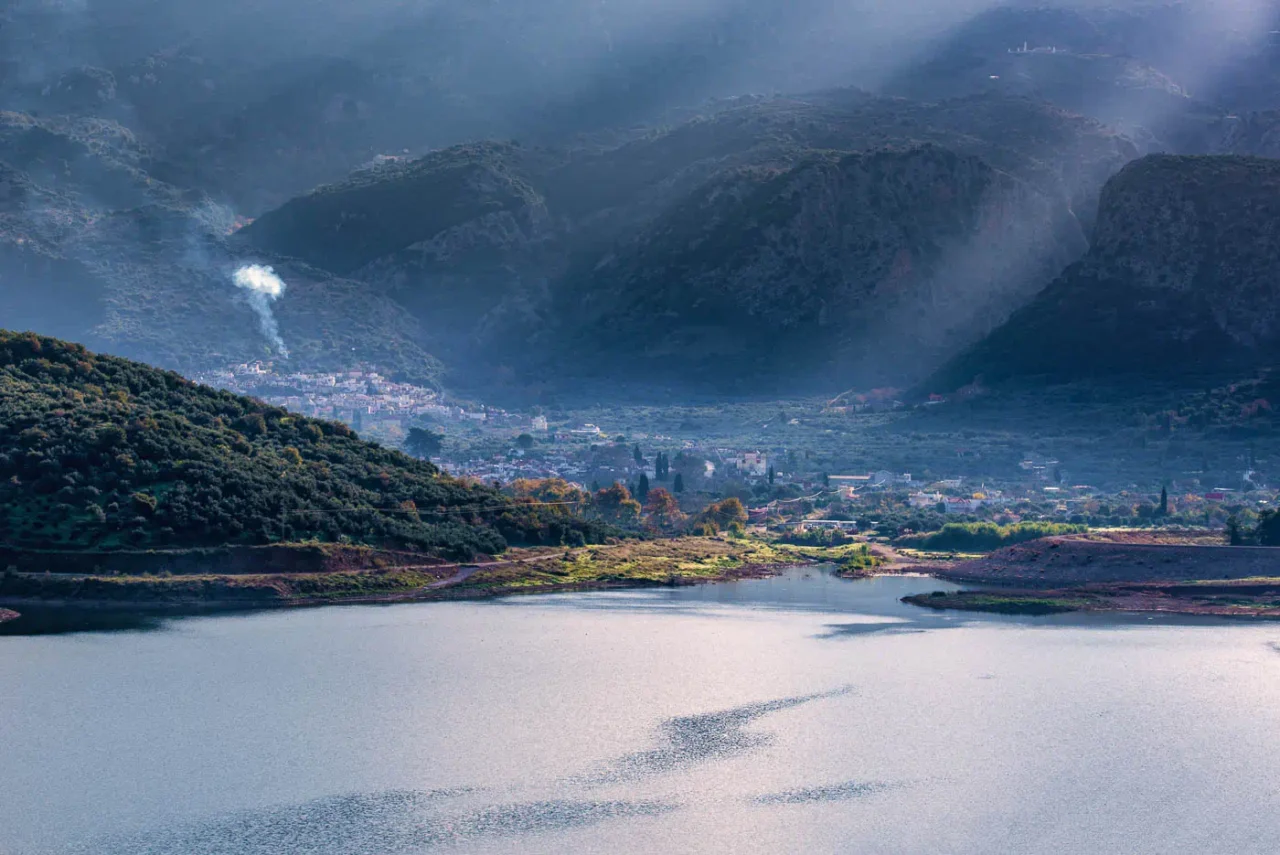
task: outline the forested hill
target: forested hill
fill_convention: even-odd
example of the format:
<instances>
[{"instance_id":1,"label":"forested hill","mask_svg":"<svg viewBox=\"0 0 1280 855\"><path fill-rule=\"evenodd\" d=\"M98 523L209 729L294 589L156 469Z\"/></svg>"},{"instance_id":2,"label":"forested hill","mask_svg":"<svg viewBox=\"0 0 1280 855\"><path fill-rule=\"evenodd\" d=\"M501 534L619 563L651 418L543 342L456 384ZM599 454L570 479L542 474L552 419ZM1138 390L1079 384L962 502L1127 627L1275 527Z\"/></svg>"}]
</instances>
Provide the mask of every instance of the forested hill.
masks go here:
<instances>
[{"instance_id":1,"label":"forested hill","mask_svg":"<svg viewBox=\"0 0 1280 855\"><path fill-rule=\"evenodd\" d=\"M0 544L29 549L123 549L254 544L312 539L420 550L458 559L503 551L509 541L580 543L588 525L562 512L543 516L490 489L466 484L441 473L435 466L361 440L344 425L296 416L255 400L199 386L177 375L46 337L0 330Z\"/></svg>"},{"instance_id":2,"label":"forested hill","mask_svg":"<svg viewBox=\"0 0 1280 855\"><path fill-rule=\"evenodd\" d=\"M1188 157L1151 155L1131 163L1104 186L1090 252L986 339L950 363L927 384L927 388L953 390L980 378L990 384L1030 379L1034 382L1111 379L1129 376L1189 382L1189 377L1244 376L1275 365L1280 353L1280 241L1280 160L1237 156Z\"/></svg>"}]
</instances>

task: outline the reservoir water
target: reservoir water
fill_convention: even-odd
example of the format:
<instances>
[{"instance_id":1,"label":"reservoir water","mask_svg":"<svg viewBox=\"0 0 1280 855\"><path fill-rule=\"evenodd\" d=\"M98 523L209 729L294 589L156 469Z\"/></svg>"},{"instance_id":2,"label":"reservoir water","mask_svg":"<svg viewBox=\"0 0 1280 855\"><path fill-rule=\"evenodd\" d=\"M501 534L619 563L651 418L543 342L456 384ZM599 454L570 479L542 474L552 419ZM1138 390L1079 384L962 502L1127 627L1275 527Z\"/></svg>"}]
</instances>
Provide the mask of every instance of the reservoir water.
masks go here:
<instances>
[{"instance_id":1,"label":"reservoir water","mask_svg":"<svg viewBox=\"0 0 1280 855\"><path fill-rule=\"evenodd\" d=\"M706 587L513 598L495 601L317 609L168 620L144 629L0 637L0 853L7 855L400 855L404 853L1170 853L1272 853L1280 851L1280 625L1131 618L1012 618L930 613L897 602L905 594L946 587L935 580L893 577L849 583L810 569L775 579Z\"/></svg>"}]
</instances>

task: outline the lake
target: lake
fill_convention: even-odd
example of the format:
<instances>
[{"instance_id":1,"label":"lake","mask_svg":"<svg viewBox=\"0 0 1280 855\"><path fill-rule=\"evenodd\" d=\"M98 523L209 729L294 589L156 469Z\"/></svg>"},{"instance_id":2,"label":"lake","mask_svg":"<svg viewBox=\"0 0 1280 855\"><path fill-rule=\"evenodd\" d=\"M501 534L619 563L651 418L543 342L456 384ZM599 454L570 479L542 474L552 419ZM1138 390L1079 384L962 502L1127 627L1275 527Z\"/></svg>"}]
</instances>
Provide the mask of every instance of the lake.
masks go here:
<instances>
[{"instance_id":1,"label":"lake","mask_svg":"<svg viewBox=\"0 0 1280 855\"><path fill-rule=\"evenodd\" d=\"M0 637L0 853L7 855L381 855L385 853L1093 853L1273 853L1280 844L1280 625L1094 616L1023 618L930 613L898 602L903 595L949 587L929 578L883 578L853 582L808 569L772 579L706 587L510 598L492 601L330 608L164 620L139 629Z\"/></svg>"}]
</instances>

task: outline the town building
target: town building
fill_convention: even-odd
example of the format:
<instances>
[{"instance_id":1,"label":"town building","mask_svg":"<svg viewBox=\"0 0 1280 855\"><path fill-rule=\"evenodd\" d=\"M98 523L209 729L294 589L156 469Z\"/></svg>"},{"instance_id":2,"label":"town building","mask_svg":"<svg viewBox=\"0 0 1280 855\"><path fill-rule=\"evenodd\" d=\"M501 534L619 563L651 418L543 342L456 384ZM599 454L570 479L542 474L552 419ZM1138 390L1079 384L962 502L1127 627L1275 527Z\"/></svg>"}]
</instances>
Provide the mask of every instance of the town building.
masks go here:
<instances>
[{"instance_id":1,"label":"town building","mask_svg":"<svg viewBox=\"0 0 1280 855\"><path fill-rule=\"evenodd\" d=\"M735 465L739 472L745 475L756 477L766 476L768 471L768 459L766 454L759 452L743 452L735 457Z\"/></svg>"}]
</instances>

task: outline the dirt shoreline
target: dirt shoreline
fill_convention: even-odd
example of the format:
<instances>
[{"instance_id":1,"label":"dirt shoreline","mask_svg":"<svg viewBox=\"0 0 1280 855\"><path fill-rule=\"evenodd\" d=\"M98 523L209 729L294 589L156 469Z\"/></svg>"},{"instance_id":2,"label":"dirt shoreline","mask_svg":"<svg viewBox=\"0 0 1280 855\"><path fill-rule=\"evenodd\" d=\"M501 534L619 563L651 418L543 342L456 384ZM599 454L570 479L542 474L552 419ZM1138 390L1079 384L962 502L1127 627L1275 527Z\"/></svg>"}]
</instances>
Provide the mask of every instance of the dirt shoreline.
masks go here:
<instances>
[{"instance_id":1,"label":"dirt shoreline","mask_svg":"<svg viewBox=\"0 0 1280 855\"><path fill-rule=\"evenodd\" d=\"M1261 547L1234 547L1201 542L1177 542L1170 536L1125 532L1116 534L1051 537L1002 549L984 558L934 569L938 578L981 587L958 592L928 594L906 598L907 602L928 608L1027 614L1046 614L1069 611L1145 612L1202 616L1280 619L1280 549Z\"/></svg>"},{"instance_id":2,"label":"dirt shoreline","mask_svg":"<svg viewBox=\"0 0 1280 855\"><path fill-rule=\"evenodd\" d=\"M1190 545L1097 539L1086 536L1063 536L1047 538L1001 549L987 557L938 568L937 575L954 581L997 584L1029 588L1058 588L1082 585L1163 582L1194 580L1233 580L1260 577L1280 576L1280 549L1265 547L1236 547L1217 545Z\"/></svg>"},{"instance_id":3,"label":"dirt shoreline","mask_svg":"<svg viewBox=\"0 0 1280 855\"><path fill-rule=\"evenodd\" d=\"M510 584L504 585L474 586L463 583L439 587L432 587L401 593L397 592L359 596L328 596L279 599L206 599L192 598L139 600L13 597L0 596L0 602L4 607L96 611L142 612L160 614L191 614L225 612L239 612L347 605L380 605L428 602L482 600L505 596L613 590L636 590L669 587L686 587L772 577L788 569L806 565L799 561L790 564L741 566L713 576L673 576L664 580L641 578L617 578L547 585ZM19 612L0 607L0 621L21 617Z\"/></svg>"},{"instance_id":4,"label":"dirt shoreline","mask_svg":"<svg viewBox=\"0 0 1280 855\"><path fill-rule=\"evenodd\" d=\"M1140 613L1263 620L1280 620L1280 583L1263 594L1241 593L1235 596L1218 593L1199 596L1161 590L1160 586L1143 587L1133 586L1112 588L1101 586L1085 588L1009 590L988 589L917 595L904 598L904 602L931 609L1030 615L1043 615L1070 612L1109 612Z\"/></svg>"},{"instance_id":5,"label":"dirt shoreline","mask_svg":"<svg viewBox=\"0 0 1280 855\"><path fill-rule=\"evenodd\" d=\"M0 567L27 574L50 573L65 575L179 575L256 576L386 569L398 567L455 566L440 557L416 552L337 544L285 543L259 546L197 547L182 549L124 550L21 550L0 547Z\"/></svg>"}]
</instances>

